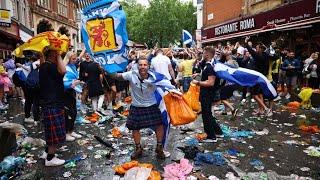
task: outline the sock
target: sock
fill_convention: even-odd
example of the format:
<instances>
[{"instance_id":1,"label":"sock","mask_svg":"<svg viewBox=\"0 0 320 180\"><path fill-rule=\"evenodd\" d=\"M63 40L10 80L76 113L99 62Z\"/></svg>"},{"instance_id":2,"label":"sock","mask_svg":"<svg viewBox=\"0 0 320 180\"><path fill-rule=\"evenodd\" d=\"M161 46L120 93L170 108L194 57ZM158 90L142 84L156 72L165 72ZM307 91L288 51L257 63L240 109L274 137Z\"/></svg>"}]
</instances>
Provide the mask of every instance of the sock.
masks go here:
<instances>
[{"instance_id":1,"label":"sock","mask_svg":"<svg viewBox=\"0 0 320 180\"><path fill-rule=\"evenodd\" d=\"M53 154L48 154L47 156L47 160L50 161L54 158L55 155Z\"/></svg>"}]
</instances>

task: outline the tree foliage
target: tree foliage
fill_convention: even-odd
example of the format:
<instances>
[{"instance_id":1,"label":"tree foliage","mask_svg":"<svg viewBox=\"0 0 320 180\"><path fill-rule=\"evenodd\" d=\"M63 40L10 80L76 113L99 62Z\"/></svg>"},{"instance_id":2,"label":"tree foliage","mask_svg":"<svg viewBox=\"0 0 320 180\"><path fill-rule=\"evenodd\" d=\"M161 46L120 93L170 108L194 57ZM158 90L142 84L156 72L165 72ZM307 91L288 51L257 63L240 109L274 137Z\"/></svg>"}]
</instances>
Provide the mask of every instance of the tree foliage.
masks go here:
<instances>
[{"instance_id":1,"label":"tree foliage","mask_svg":"<svg viewBox=\"0 0 320 180\"><path fill-rule=\"evenodd\" d=\"M191 2L183 3L178 0L149 0L150 5L147 8L139 4L134 0L125 0L121 2L127 16L127 28L130 39L136 42L147 43L149 47L153 47L158 42L160 47L168 47L169 43L173 44L181 41L182 31L183 29L187 30L191 33L194 34L196 27L196 15L194 15L196 9Z\"/></svg>"}]
</instances>

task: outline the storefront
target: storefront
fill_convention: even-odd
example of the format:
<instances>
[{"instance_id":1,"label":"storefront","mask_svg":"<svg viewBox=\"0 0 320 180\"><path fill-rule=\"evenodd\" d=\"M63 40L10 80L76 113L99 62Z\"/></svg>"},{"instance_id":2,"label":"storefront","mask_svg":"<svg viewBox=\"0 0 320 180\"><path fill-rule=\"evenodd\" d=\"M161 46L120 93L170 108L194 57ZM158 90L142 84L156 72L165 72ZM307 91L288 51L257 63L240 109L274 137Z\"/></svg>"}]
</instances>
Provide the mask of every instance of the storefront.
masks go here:
<instances>
[{"instance_id":1,"label":"storefront","mask_svg":"<svg viewBox=\"0 0 320 180\"><path fill-rule=\"evenodd\" d=\"M14 49L15 49L17 44L21 42L19 34L19 26L17 22L13 21L12 20L10 27L6 27L0 26L0 58L5 58L10 54L11 54Z\"/></svg>"},{"instance_id":2,"label":"storefront","mask_svg":"<svg viewBox=\"0 0 320 180\"><path fill-rule=\"evenodd\" d=\"M245 17L223 24L218 25L216 26L203 28L202 33L202 44L213 44L219 41L233 40L246 37L244 36L253 36L262 41L269 42L272 40L282 39L284 44L289 48L294 49L298 48L309 52L314 51L320 51L320 29L319 31L320 23L320 0L302 0L292 4L284 5L276 9L262 13L249 17Z\"/></svg>"}]
</instances>

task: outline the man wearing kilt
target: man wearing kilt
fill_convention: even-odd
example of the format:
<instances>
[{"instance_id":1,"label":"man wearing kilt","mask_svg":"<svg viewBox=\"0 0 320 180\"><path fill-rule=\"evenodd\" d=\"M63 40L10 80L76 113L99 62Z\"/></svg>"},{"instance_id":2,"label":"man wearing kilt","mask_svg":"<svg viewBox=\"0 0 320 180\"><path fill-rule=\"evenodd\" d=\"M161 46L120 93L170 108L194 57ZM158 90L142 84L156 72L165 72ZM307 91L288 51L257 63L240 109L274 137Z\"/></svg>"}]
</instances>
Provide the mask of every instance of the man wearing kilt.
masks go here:
<instances>
[{"instance_id":1,"label":"man wearing kilt","mask_svg":"<svg viewBox=\"0 0 320 180\"><path fill-rule=\"evenodd\" d=\"M149 73L149 66L148 61L145 57L141 57L138 61L138 71L131 71L123 73L118 73L112 77L121 80L125 80L129 81L131 89L132 103L130 109L129 114L126 125L128 129L133 131L133 137L135 144L136 148L135 152L131 155L131 159L136 159L142 156L142 152L143 150L140 143L141 138L140 129L148 128L153 127L156 131L157 144L156 148L157 158L161 159L165 159L165 155L163 149L162 141L164 136L164 127L160 110L157 104L156 98L154 94L156 90L156 85L149 82L148 83L148 79L152 81L152 77Z\"/></svg>"},{"instance_id":2,"label":"man wearing kilt","mask_svg":"<svg viewBox=\"0 0 320 180\"><path fill-rule=\"evenodd\" d=\"M61 57L57 51L53 50L49 50L44 54L46 55L45 60L43 56L40 59L39 77L40 91L40 104L42 109L42 113L44 125L45 137L47 147L44 153L43 158L45 158L45 166L58 166L64 164L66 161L55 157L57 146L65 141L66 137L65 119L64 112L64 90L63 77L66 72L66 68Z\"/></svg>"}]
</instances>

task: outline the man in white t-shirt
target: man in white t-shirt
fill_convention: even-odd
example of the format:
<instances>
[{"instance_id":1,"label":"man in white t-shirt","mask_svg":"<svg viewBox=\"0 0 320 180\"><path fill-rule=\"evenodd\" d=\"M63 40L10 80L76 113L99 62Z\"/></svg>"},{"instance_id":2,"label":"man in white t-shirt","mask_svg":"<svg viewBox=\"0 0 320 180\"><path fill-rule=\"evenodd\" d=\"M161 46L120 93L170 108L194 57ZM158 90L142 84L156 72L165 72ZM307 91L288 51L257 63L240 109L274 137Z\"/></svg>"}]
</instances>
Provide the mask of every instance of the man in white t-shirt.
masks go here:
<instances>
[{"instance_id":1,"label":"man in white t-shirt","mask_svg":"<svg viewBox=\"0 0 320 180\"><path fill-rule=\"evenodd\" d=\"M175 74L174 76L174 71L172 67L170 59L167 56L163 55L163 50L161 49L160 48L157 52L157 56L152 59L151 62L151 69L152 69L156 72L160 73L166 76L167 79L170 80L174 85Z\"/></svg>"}]
</instances>

